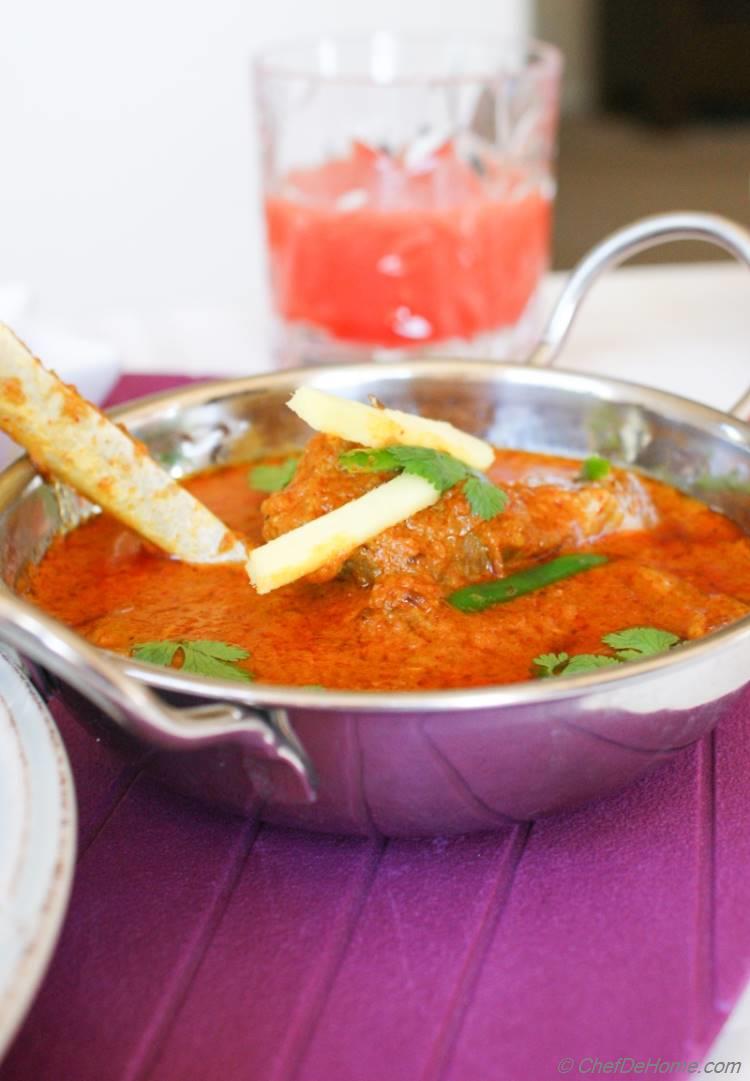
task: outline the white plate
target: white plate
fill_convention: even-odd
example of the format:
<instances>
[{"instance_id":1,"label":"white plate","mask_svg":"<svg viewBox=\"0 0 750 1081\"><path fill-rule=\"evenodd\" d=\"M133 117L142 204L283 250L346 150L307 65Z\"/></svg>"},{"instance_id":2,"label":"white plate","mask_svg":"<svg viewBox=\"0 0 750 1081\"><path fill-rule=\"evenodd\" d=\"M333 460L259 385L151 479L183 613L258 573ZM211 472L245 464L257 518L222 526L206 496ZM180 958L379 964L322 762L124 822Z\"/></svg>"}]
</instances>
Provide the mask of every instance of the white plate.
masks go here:
<instances>
[{"instance_id":1,"label":"white plate","mask_svg":"<svg viewBox=\"0 0 750 1081\"><path fill-rule=\"evenodd\" d=\"M11 652L0 649L0 1057L4 1053L24 1015L41 980L56 941L67 904L74 865L76 818L73 784L65 751L51 716Z\"/></svg>"}]
</instances>

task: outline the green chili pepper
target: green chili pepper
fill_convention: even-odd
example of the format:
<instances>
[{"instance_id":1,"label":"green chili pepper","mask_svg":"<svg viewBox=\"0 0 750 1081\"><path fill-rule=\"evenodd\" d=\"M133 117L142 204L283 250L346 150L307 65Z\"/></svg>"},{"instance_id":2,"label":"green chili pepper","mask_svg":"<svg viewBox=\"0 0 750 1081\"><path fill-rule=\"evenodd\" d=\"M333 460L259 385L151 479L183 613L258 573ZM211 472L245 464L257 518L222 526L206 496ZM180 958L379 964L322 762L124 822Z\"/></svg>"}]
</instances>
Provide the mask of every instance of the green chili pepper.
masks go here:
<instances>
[{"instance_id":1,"label":"green chili pepper","mask_svg":"<svg viewBox=\"0 0 750 1081\"><path fill-rule=\"evenodd\" d=\"M565 555L543 564L528 568L505 578L463 587L447 597L448 603L463 612L470 613L480 612L496 604L506 602L535 590L543 588L560 580L602 564L608 562L608 556L592 553Z\"/></svg>"}]
</instances>

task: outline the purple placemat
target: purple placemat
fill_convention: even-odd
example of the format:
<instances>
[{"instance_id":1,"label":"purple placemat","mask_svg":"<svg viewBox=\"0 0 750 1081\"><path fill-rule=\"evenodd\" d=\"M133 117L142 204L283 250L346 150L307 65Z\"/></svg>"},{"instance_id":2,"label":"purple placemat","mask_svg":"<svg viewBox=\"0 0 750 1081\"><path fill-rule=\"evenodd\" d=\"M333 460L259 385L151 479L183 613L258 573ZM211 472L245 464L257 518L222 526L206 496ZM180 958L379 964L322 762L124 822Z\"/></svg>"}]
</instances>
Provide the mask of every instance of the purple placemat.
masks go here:
<instances>
[{"instance_id":1,"label":"purple placemat","mask_svg":"<svg viewBox=\"0 0 750 1081\"><path fill-rule=\"evenodd\" d=\"M165 790L91 738L59 703L55 711L73 763L79 799L81 843L73 898L59 946L36 1003L0 1070L0 1081L544 1081L558 1077L561 1058L693 1060L705 1052L750 974L750 696L746 695L716 733L622 793L577 812L489 835L411 842L337 838L282 831L212 812ZM115 399L155 390L154 378L123 379Z\"/></svg>"}]
</instances>

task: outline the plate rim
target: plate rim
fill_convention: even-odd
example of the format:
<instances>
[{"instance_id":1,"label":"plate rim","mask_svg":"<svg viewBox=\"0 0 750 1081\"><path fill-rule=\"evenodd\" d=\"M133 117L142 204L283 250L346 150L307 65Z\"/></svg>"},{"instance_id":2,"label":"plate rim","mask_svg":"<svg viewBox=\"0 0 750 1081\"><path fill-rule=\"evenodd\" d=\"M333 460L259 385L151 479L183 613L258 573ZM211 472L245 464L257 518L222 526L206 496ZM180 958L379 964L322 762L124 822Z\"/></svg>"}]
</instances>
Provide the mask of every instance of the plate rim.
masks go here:
<instances>
[{"instance_id":1,"label":"plate rim","mask_svg":"<svg viewBox=\"0 0 750 1081\"><path fill-rule=\"evenodd\" d=\"M49 817L54 814L58 836L53 861L38 892L38 902L26 928L21 931L21 948L17 959L5 973L0 972L0 1061L4 1056L21 1025L39 988L59 937L71 892L76 855L77 815L74 782L65 747L50 711L16 655L4 647L0 651L0 685L4 678L15 680L20 702L24 701L25 715L20 720L10 701L5 704L17 730L22 752L35 736L43 741L49 759L41 765L28 756L25 763L32 802L40 784L48 785L51 774L55 779L54 792L45 786L46 797L52 801L50 813L34 824L29 816L23 827L25 831L20 870L29 870L39 854L34 839L43 830L49 828Z\"/></svg>"}]
</instances>

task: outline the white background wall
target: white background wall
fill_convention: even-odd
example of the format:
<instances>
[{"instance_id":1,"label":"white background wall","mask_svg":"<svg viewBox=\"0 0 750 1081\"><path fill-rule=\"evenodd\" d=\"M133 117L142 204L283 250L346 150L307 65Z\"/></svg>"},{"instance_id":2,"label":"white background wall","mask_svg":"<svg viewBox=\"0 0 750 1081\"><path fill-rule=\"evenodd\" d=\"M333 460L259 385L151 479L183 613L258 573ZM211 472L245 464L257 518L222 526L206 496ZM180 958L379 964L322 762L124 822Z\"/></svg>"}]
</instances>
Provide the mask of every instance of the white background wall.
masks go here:
<instances>
[{"instance_id":1,"label":"white background wall","mask_svg":"<svg viewBox=\"0 0 750 1081\"><path fill-rule=\"evenodd\" d=\"M81 327L95 313L137 310L143 313L256 300L263 283L262 241L249 96L248 55L269 40L320 29L385 27L478 28L511 35L529 30L531 0L210 0L5 0L0 25L0 283L23 279L35 289L42 310Z\"/></svg>"}]
</instances>

